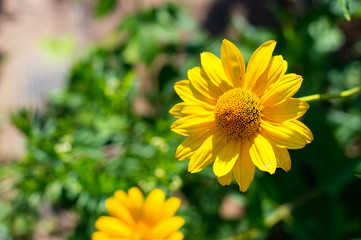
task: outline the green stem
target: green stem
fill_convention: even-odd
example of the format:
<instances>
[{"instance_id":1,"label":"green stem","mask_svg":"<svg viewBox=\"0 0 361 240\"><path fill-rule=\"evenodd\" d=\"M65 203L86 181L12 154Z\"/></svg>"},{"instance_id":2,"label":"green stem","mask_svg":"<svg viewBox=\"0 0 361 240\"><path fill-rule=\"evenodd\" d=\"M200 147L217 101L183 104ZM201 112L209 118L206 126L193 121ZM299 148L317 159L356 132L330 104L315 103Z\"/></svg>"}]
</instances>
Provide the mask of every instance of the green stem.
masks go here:
<instances>
[{"instance_id":1,"label":"green stem","mask_svg":"<svg viewBox=\"0 0 361 240\"><path fill-rule=\"evenodd\" d=\"M360 86L347 90L337 93L321 94L316 94L303 97L300 98L298 98L307 102L325 100L339 98L344 98L352 95L361 91L361 86Z\"/></svg>"},{"instance_id":2,"label":"green stem","mask_svg":"<svg viewBox=\"0 0 361 240\"><path fill-rule=\"evenodd\" d=\"M279 222L291 216L291 212L297 207L312 199L316 197L321 193L319 189L315 189L311 191L306 193L307 194L302 195L293 201L288 203L286 203L278 207L276 211L275 211L264 220L264 225L269 229L271 228Z\"/></svg>"}]
</instances>

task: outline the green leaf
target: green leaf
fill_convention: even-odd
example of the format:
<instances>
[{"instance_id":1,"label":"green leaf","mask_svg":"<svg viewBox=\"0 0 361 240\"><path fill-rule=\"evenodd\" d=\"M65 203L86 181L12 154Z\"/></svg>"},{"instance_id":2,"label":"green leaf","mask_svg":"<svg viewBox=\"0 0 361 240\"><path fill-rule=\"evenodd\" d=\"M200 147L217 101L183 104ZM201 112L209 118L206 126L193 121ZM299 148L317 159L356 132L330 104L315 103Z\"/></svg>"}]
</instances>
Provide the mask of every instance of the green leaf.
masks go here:
<instances>
[{"instance_id":1,"label":"green leaf","mask_svg":"<svg viewBox=\"0 0 361 240\"><path fill-rule=\"evenodd\" d=\"M355 176L361 179L361 174L355 174Z\"/></svg>"},{"instance_id":2,"label":"green leaf","mask_svg":"<svg viewBox=\"0 0 361 240\"><path fill-rule=\"evenodd\" d=\"M338 0L338 2L340 6L345 18L349 21L351 20L349 10L349 0Z\"/></svg>"},{"instance_id":3,"label":"green leaf","mask_svg":"<svg viewBox=\"0 0 361 240\"><path fill-rule=\"evenodd\" d=\"M99 0L95 10L96 10L96 16L99 17L103 17L112 11L116 5L116 0Z\"/></svg>"}]
</instances>

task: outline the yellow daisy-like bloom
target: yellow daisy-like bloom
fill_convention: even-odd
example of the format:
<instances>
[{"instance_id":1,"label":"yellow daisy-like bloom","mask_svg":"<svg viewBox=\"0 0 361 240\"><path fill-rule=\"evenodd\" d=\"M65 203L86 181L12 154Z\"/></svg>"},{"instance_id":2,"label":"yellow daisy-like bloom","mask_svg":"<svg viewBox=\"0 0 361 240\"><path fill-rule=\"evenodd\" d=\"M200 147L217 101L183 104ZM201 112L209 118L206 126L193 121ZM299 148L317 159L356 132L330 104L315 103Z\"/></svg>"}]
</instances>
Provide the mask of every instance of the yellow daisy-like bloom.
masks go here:
<instances>
[{"instance_id":1,"label":"yellow daisy-like bloom","mask_svg":"<svg viewBox=\"0 0 361 240\"><path fill-rule=\"evenodd\" d=\"M179 118L171 127L173 131L187 137L177 149L176 156L180 161L189 159L188 172L195 173L200 171L213 162L213 170L221 185L229 185L234 177L238 183L241 191L246 191L254 177L255 167L273 174L278 166L288 172L291 167L291 160L287 149L300 149L313 140L312 132L302 123L296 119L305 114L309 106L306 102L292 97L299 89L303 80L302 76L294 74L285 74L287 67L287 63L282 56L272 56L276 41L268 41L261 45L253 54L246 69L243 56L236 46L227 40L224 40L221 49L221 59L208 52L201 53L201 61L202 67L196 67L188 71L188 80L178 81L175 85L175 90L184 102L175 105L170 111L173 116Z\"/></svg>"},{"instance_id":2,"label":"yellow daisy-like bloom","mask_svg":"<svg viewBox=\"0 0 361 240\"><path fill-rule=\"evenodd\" d=\"M179 198L173 197L165 200L165 195L163 191L159 189L155 189L149 193L148 197L144 200L143 194L136 186L128 190L128 195L123 191L119 190L115 192L114 197L111 197L106 200L106 207L111 216L102 216L96 220L95 227L99 230L92 235L92 240L182 240L184 237L182 233L177 231L184 223L184 218L174 215L180 206L181 202Z\"/></svg>"}]
</instances>

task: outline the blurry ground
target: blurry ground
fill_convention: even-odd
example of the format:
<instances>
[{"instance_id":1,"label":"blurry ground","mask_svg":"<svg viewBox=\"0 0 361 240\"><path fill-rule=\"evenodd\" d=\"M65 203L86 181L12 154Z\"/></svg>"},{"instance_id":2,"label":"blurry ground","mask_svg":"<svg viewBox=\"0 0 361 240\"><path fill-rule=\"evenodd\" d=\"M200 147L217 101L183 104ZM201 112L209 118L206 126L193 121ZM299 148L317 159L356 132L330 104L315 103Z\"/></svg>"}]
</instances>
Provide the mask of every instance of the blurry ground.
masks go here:
<instances>
[{"instance_id":1,"label":"blurry ground","mask_svg":"<svg viewBox=\"0 0 361 240\"><path fill-rule=\"evenodd\" d=\"M64 85L71 63L90 45L105 38L117 25L124 16L139 9L160 4L165 1L159 0L118 1L117 7L112 13L101 19L94 19L93 10L97 1L43 0L0 0L0 52L3 60L1 65L0 76L0 161L5 162L18 157L22 153L24 146L21 136L8 122L7 115L23 107L33 107L40 108L44 107L46 95L50 92L60 88ZM201 21L206 17L207 8L213 0L199 0L195 2L186 0L186 4L192 2L191 10L194 16ZM57 49L57 44L68 41L69 49ZM63 51L57 56L51 56L51 51Z\"/></svg>"}]
</instances>

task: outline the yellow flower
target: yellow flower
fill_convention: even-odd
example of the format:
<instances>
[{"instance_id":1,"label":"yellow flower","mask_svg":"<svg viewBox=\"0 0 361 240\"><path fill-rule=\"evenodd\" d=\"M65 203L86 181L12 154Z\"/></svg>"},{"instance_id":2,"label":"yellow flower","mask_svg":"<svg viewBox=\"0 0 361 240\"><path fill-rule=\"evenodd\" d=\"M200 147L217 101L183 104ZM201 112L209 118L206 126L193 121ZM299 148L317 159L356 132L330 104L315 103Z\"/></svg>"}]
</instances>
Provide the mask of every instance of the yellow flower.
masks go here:
<instances>
[{"instance_id":1,"label":"yellow flower","mask_svg":"<svg viewBox=\"0 0 361 240\"><path fill-rule=\"evenodd\" d=\"M106 216L99 217L95 224L98 231L92 234L92 240L182 240L184 237L182 233L177 231L184 223L184 219L178 216L174 216L181 203L180 198L172 197L165 201L165 195L163 191L159 189L155 189L149 193L148 197L144 200L143 194L136 186L128 190L128 195L123 191L119 190L115 192L114 197L111 197L106 200L106 208L112 217Z\"/></svg>"},{"instance_id":2,"label":"yellow flower","mask_svg":"<svg viewBox=\"0 0 361 240\"><path fill-rule=\"evenodd\" d=\"M188 171L192 173L199 172L212 163L214 172L221 185L230 185L234 177L238 183L241 191L246 191L254 177L255 167L273 174L278 166L287 171L291 169L291 160L287 149L300 149L313 140L312 132L302 123L296 119L305 114L309 106L306 102L292 97L299 89L303 80L302 76L294 74L285 74L287 67L287 63L282 56L272 56L276 41L268 41L261 45L253 54L246 69L242 54L230 41L224 40L221 49L221 60L210 52L201 53L201 61L202 67L196 67L188 71L188 80L178 81L175 85L175 90L184 102L175 105L170 111L173 116L179 118L171 127L173 131L187 137L176 150L176 157L180 160L189 160Z\"/></svg>"}]
</instances>

